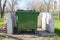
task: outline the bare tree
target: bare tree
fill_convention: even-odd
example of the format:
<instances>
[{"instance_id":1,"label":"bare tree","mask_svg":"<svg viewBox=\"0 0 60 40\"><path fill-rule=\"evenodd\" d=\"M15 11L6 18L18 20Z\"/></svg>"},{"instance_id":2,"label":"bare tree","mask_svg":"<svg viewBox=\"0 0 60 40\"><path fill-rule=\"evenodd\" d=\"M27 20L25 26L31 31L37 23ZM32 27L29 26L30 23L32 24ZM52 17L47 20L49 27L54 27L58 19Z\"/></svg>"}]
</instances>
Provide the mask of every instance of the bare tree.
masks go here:
<instances>
[{"instance_id":1,"label":"bare tree","mask_svg":"<svg viewBox=\"0 0 60 40\"><path fill-rule=\"evenodd\" d=\"M1 0L0 1L0 18L1 16Z\"/></svg>"},{"instance_id":2,"label":"bare tree","mask_svg":"<svg viewBox=\"0 0 60 40\"><path fill-rule=\"evenodd\" d=\"M48 8L50 7L48 6L48 8L46 6L47 5L46 1L43 2L43 1L41 2L41 1L37 1L37 2L36 1L33 1L32 3L28 3L28 6L27 9L31 9L31 10L37 10L37 11L46 11L47 8L49 12L49 9ZM50 4L50 3L49 4Z\"/></svg>"},{"instance_id":3,"label":"bare tree","mask_svg":"<svg viewBox=\"0 0 60 40\"><path fill-rule=\"evenodd\" d=\"M49 9L50 1L50 0L48 2L48 3L44 0L45 5L47 9L47 12L49 12L49 11L50 7Z\"/></svg>"},{"instance_id":4,"label":"bare tree","mask_svg":"<svg viewBox=\"0 0 60 40\"><path fill-rule=\"evenodd\" d=\"M1 6L1 0L0 1L0 10L1 18L3 18L6 5L7 0L4 1L3 6Z\"/></svg>"},{"instance_id":5,"label":"bare tree","mask_svg":"<svg viewBox=\"0 0 60 40\"><path fill-rule=\"evenodd\" d=\"M8 11L14 12L16 8L14 7L19 3L17 1L19 0L10 0L9 2L8 0L7 10L10 10ZM11 2L10 3L10 1L11 1Z\"/></svg>"},{"instance_id":6,"label":"bare tree","mask_svg":"<svg viewBox=\"0 0 60 40\"><path fill-rule=\"evenodd\" d=\"M18 0L12 0L8 1L7 9L12 15L11 14L12 20L13 27L17 26L16 25L16 20L15 11L16 7L15 9L16 5L18 5L18 1L17 3Z\"/></svg>"},{"instance_id":7,"label":"bare tree","mask_svg":"<svg viewBox=\"0 0 60 40\"><path fill-rule=\"evenodd\" d=\"M2 8L0 9L2 9L1 12L1 18L3 18L5 8L7 0L5 0L5 1Z\"/></svg>"},{"instance_id":8,"label":"bare tree","mask_svg":"<svg viewBox=\"0 0 60 40\"><path fill-rule=\"evenodd\" d=\"M57 1L54 1L54 12L57 12L58 13L58 20L60 20L60 2L59 5L57 6L58 2ZM58 9L58 11L55 10ZM57 8L58 7L58 8Z\"/></svg>"},{"instance_id":9,"label":"bare tree","mask_svg":"<svg viewBox=\"0 0 60 40\"><path fill-rule=\"evenodd\" d=\"M27 7L28 5L27 9L32 10L40 11L45 9L43 2L37 0L37 2L35 1L31 2L33 3L28 3L28 4Z\"/></svg>"},{"instance_id":10,"label":"bare tree","mask_svg":"<svg viewBox=\"0 0 60 40\"><path fill-rule=\"evenodd\" d=\"M60 10L58 14L58 18L60 21Z\"/></svg>"},{"instance_id":11,"label":"bare tree","mask_svg":"<svg viewBox=\"0 0 60 40\"><path fill-rule=\"evenodd\" d=\"M58 20L60 20L60 3L59 5L59 11L58 16Z\"/></svg>"}]
</instances>

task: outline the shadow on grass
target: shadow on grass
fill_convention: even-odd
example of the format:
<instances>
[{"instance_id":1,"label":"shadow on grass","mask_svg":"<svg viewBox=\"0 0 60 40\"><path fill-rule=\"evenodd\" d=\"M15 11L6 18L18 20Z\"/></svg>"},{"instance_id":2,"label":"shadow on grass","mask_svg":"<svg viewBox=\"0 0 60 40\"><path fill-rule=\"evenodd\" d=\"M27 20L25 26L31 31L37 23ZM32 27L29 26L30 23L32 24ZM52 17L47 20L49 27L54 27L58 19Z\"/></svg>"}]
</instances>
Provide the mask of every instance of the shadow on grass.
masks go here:
<instances>
[{"instance_id":1,"label":"shadow on grass","mask_svg":"<svg viewBox=\"0 0 60 40\"><path fill-rule=\"evenodd\" d=\"M60 30L59 29L55 29L55 33L58 34L56 35L60 37Z\"/></svg>"}]
</instances>

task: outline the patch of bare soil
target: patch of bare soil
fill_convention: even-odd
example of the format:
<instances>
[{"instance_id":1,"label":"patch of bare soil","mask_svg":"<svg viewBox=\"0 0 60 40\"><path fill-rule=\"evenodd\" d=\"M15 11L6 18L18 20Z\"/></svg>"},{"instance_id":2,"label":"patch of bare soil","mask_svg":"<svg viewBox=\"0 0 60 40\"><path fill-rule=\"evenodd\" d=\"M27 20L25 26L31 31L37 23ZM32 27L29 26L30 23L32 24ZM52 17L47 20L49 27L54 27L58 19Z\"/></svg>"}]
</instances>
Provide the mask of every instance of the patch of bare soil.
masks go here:
<instances>
[{"instance_id":1,"label":"patch of bare soil","mask_svg":"<svg viewBox=\"0 0 60 40\"><path fill-rule=\"evenodd\" d=\"M11 36L8 38L6 39L13 40L56 40L56 38L54 37L38 37L30 35L16 35L18 36L11 37Z\"/></svg>"},{"instance_id":2,"label":"patch of bare soil","mask_svg":"<svg viewBox=\"0 0 60 40\"><path fill-rule=\"evenodd\" d=\"M4 24L0 25L0 30L6 30L7 26L7 24Z\"/></svg>"}]
</instances>

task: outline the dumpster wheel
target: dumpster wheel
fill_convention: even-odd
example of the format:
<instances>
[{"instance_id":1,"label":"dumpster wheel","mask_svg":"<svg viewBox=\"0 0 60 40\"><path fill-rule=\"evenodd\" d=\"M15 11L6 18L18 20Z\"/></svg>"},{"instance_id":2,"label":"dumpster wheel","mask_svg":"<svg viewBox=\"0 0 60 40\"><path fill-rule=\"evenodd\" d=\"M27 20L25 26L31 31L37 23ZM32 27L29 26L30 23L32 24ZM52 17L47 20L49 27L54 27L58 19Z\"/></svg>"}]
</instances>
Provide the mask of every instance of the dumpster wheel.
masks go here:
<instances>
[{"instance_id":1,"label":"dumpster wheel","mask_svg":"<svg viewBox=\"0 0 60 40\"><path fill-rule=\"evenodd\" d=\"M32 31L35 35L37 33L36 30L32 30Z\"/></svg>"},{"instance_id":2,"label":"dumpster wheel","mask_svg":"<svg viewBox=\"0 0 60 40\"><path fill-rule=\"evenodd\" d=\"M17 33L18 31L17 27L13 27L13 34Z\"/></svg>"}]
</instances>

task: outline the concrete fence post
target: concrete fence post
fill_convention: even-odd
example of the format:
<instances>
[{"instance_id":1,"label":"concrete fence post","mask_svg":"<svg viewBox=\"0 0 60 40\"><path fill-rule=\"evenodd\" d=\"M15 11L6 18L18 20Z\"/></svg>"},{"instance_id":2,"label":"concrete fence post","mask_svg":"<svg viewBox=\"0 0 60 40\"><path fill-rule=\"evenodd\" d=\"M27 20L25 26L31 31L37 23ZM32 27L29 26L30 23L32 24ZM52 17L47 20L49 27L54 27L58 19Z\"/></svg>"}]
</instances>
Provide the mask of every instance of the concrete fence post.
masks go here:
<instances>
[{"instance_id":1,"label":"concrete fence post","mask_svg":"<svg viewBox=\"0 0 60 40\"><path fill-rule=\"evenodd\" d=\"M8 15L7 26L7 34L10 34L8 35L13 34L13 30L12 21L11 12L9 12Z\"/></svg>"}]
</instances>

